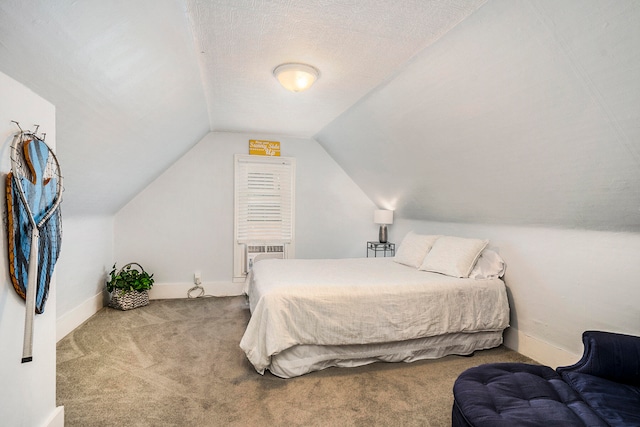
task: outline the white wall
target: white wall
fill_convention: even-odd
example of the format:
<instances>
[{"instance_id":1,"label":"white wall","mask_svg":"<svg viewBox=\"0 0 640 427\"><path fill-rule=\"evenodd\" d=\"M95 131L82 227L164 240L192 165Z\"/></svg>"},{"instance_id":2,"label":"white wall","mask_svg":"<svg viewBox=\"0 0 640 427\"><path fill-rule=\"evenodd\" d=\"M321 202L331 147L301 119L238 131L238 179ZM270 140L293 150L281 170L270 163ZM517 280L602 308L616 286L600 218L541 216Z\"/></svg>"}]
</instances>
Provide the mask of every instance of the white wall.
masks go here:
<instances>
[{"instance_id":1,"label":"white wall","mask_svg":"<svg viewBox=\"0 0 640 427\"><path fill-rule=\"evenodd\" d=\"M231 285L233 273L233 155L248 153L248 139L265 139L281 141L281 156L296 157L296 258L332 258L365 256L365 240L377 237L376 228L372 221L374 205L315 140L262 135L215 132L207 135L191 150L148 187L117 213L115 221L115 258L120 266L131 261L139 262L150 272L155 273L156 285L151 293L151 298L186 296L186 290L193 285L193 273L200 270L207 293L226 294L237 292L240 287ZM180 293L169 291L163 285L169 285Z\"/></svg>"},{"instance_id":2,"label":"white wall","mask_svg":"<svg viewBox=\"0 0 640 427\"><path fill-rule=\"evenodd\" d=\"M640 276L640 234L504 226L460 224L399 220L392 227L392 238L399 242L407 231L411 230L424 233L443 234L490 239L490 246L495 247L508 264L505 279L508 290L511 312L511 328L505 333L505 343L510 347L538 361L555 367L576 362L582 353L581 333L586 330L601 330L640 335L640 288L637 283Z\"/></svg>"},{"instance_id":3,"label":"white wall","mask_svg":"<svg viewBox=\"0 0 640 427\"><path fill-rule=\"evenodd\" d=\"M56 408L56 278L52 277L49 296L43 314L36 315L34 325L33 362L21 364L25 313L25 304L13 289L8 272L6 226L3 222L3 237L0 241L0 265L2 285L0 287L0 341L2 348L0 352L0 424L8 426L28 426L61 425L63 414L63 407ZM17 127L9 121L16 120L26 129L31 129L34 124L40 124L40 132L46 132L46 143L55 148L56 137L55 110L54 106L25 87L0 72L0 101L1 180L4 186L6 175L10 168L10 144ZM0 205L0 215L6 218L6 205L3 201Z\"/></svg>"},{"instance_id":4,"label":"white wall","mask_svg":"<svg viewBox=\"0 0 640 427\"><path fill-rule=\"evenodd\" d=\"M114 217L104 216L65 217L63 204L63 250L57 265L57 298L58 302L57 311L57 339L59 340L99 310L106 303L105 281L106 275L113 263L113 239Z\"/></svg>"}]
</instances>

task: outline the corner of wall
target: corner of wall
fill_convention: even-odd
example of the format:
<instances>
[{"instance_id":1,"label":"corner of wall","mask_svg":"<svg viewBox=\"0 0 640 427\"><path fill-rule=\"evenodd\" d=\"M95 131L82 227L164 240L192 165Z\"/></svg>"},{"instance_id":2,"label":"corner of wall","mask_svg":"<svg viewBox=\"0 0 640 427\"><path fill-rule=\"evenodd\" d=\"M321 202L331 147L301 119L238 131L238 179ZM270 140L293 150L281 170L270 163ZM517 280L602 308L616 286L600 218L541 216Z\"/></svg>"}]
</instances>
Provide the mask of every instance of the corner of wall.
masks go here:
<instances>
[{"instance_id":1,"label":"corner of wall","mask_svg":"<svg viewBox=\"0 0 640 427\"><path fill-rule=\"evenodd\" d=\"M64 427L64 406L58 406L47 421L45 422L44 427Z\"/></svg>"},{"instance_id":2,"label":"corner of wall","mask_svg":"<svg viewBox=\"0 0 640 427\"><path fill-rule=\"evenodd\" d=\"M38 425L47 419L56 420L56 426L60 425L59 411L56 407L56 351L55 338L58 282L57 271L51 279L49 297L46 311L35 318L33 339L34 349L33 361L27 364L20 364L23 341L23 330L25 311L24 301L14 292L11 285L6 286L0 294L0 336L2 336L2 350L0 354L0 375L2 382L0 389L0 412L3 425L29 426ZM3 154L1 161L3 177L10 169L8 146L17 130L12 120L18 121L28 127L35 123L40 124L40 130L47 133L47 143L54 148L56 141L56 118L54 106L25 86L0 72L0 97L3 101L0 105L0 150ZM8 281L8 259L3 255L0 265ZM0 249L5 255L8 250L5 242L0 239ZM0 214L6 214L6 209L3 203L0 207Z\"/></svg>"},{"instance_id":3,"label":"corner of wall","mask_svg":"<svg viewBox=\"0 0 640 427\"><path fill-rule=\"evenodd\" d=\"M93 297L89 298L78 306L57 318L56 327L56 341L59 341L83 323L102 308L105 304L105 297L104 293L99 293Z\"/></svg>"},{"instance_id":4,"label":"corner of wall","mask_svg":"<svg viewBox=\"0 0 640 427\"><path fill-rule=\"evenodd\" d=\"M574 364L580 359L581 355L574 354L559 348L539 339L526 334L510 326L504 333L504 345L509 348L540 363L551 367L555 369L559 366L566 366Z\"/></svg>"}]
</instances>

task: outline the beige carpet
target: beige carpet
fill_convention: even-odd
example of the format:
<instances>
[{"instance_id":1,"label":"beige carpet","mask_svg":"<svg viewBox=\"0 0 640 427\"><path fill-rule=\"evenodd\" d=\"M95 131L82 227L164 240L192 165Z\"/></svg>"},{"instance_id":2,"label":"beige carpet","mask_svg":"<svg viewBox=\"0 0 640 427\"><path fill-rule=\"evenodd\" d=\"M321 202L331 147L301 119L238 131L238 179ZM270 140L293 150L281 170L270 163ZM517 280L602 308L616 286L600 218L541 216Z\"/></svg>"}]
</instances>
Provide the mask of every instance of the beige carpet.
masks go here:
<instances>
[{"instance_id":1,"label":"beige carpet","mask_svg":"<svg viewBox=\"0 0 640 427\"><path fill-rule=\"evenodd\" d=\"M469 367L492 362L532 362L527 358L503 347L476 353L473 357L450 356L437 360L395 364L379 363L357 368L333 368L286 380L267 374L263 376L257 374L238 345L250 315L244 297L225 297L176 300L154 300L148 306L125 312L104 308L57 344L57 405L64 405L66 426L407 426L451 426L452 385L458 375Z\"/></svg>"}]
</instances>

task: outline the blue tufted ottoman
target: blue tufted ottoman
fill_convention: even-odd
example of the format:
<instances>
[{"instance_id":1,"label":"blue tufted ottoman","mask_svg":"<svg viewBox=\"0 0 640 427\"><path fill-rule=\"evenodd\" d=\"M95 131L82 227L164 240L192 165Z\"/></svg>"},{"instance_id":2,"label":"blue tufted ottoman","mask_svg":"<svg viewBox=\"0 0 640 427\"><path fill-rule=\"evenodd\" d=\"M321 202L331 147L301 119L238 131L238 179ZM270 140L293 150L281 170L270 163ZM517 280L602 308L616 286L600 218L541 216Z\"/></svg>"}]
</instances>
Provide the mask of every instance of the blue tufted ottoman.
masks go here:
<instances>
[{"instance_id":1,"label":"blue tufted ottoman","mask_svg":"<svg viewBox=\"0 0 640 427\"><path fill-rule=\"evenodd\" d=\"M483 365L469 369L460 375L454 385L454 401L452 413L452 427L473 427L556 426L608 426L576 393L553 369L547 366L532 365L520 363L499 363Z\"/></svg>"}]
</instances>

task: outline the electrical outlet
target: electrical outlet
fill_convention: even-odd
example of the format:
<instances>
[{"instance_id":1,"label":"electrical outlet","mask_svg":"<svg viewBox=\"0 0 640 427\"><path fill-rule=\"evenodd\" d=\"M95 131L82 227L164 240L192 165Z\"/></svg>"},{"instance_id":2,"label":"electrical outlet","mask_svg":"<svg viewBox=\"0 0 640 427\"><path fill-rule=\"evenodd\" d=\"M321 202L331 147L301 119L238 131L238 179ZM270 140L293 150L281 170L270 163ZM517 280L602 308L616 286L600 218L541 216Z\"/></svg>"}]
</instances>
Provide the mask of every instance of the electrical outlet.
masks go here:
<instances>
[{"instance_id":1,"label":"electrical outlet","mask_svg":"<svg viewBox=\"0 0 640 427\"><path fill-rule=\"evenodd\" d=\"M197 285L201 284L201 272L199 271L195 271L194 274L194 283Z\"/></svg>"}]
</instances>

